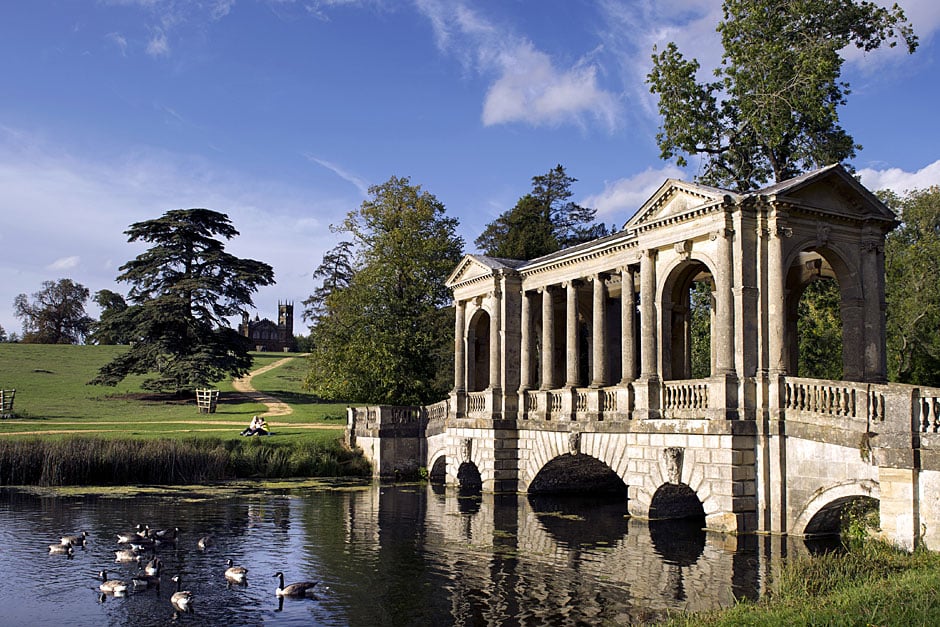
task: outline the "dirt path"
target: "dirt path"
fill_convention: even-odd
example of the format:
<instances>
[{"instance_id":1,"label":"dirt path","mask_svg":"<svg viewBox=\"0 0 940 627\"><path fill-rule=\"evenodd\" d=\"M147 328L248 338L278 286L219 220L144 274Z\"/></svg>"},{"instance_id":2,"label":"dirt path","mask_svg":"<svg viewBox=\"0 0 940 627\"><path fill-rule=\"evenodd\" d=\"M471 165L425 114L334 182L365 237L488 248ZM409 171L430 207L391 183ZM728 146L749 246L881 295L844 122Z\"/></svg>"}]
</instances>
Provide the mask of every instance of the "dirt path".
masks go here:
<instances>
[{"instance_id":1,"label":"dirt path","mask_svg":"<svg viewBox=\"0 0 940 627\"><path fill-rule=\"evenodd\" d=\"M259 369L251 372L246 376L233 381L233 386L234 390L254 401L261 403L267 406L267 410L260 415L270 417L290 415L293 410L289 405L274 397L258 391L252 385L251 380L254 376L264 373L281 366L298 356L293 356L278 360ZM301 357L305 355L298 355Z\"/></svg>"}]
</instances>

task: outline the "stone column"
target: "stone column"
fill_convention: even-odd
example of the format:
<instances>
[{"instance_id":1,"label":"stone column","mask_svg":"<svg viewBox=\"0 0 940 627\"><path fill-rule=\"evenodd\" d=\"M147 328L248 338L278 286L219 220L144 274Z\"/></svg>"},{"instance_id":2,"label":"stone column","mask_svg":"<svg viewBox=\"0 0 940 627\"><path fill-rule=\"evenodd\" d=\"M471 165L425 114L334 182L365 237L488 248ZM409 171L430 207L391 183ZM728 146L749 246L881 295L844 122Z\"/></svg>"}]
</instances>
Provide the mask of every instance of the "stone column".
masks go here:
<instances>
[{"instance_id":1,"label":"stone column","mask_svg":"<svg viewBox=\"0 0 940 627\"><path fill-rule=\"evenodd\" d=\"M657 356L658 338L658 325L656 319L656 308L655 304L656 292L655 261L657 254L657 250L648 250L643 252L641 260L641 379L653 379L658 378Z\"/></svg>"},{"instance_id":2,"label":"stone column","mask_svg":"<svg viewBox=\"0 0 940 627\"><path fill-rule=\"evenodd\" d=\"M868 239L861 244L862 280L864 296L864 380L868 382L886 383L887 377L886 355L884 350L885 342L885 305L883 241L870 234Z\"/></svg>"},{"instance_id":3,"label":"stone column","mask_svg":"<svg viewBox=\"0 0 940 627\"><path fill-rule=\"evenodd\" d=\"M621 304L621 351L622 375L621 384L626 384L634 380L636 375L635 324L635 310L636 306L635 293L635 275L632 267L624 266L621 270L622 283Z\"/></svg>"},{"instance_id":4,"label":"stone column","mask_svg":"<svg viewBox=\"0 0 940 627\"><path fill-rule=\"evenodd\" d=\"M592 367L593 373L591 387L603 387L609 384L607 349L607 318L606 314L607 296L607 287L606 282L608 275L604 273L597 273L593 278L593 329L592 338L593 350L592 354L593 362Z\"/></svg>"},{"instance_id":5,"label":"stone column","mask_svg":"<svg viewBox=\"0 0 940 627\"><path fill-rule=\"evenodd\" d=\"M578 387L579 370L578 329L578 291L581 281L571 280L566 283L566 359L566 387Z\"/></svg>"},{"instance_id":6,"label":"stone column","mask_svg":"<svg viewBox=\"0 0 940 627\"><path fill-rule=\"evenodd\" d=\"M500 373L501 353L500 349L501 327L500 313L502 306L502 302L500 296L500 292L497 288L492 294L493 307L490 313L489 344L489 389L502 389Z\"/></svg>"},{"instance_id":7,"label":"stone column","mask_svg":"<svg viewBox=\"0 0 940 627\"><path fill-rule=\"evenodd\" d=\"M520 385L521 391L532 388L531 373L531 313L529 295L525 290L522 290L521 297L521 341L520 364Z\"/></svg>"},{"instance_id":8,"label":"stone column","mask_svg":"<svg viewBox=\"0 0 940 627\"><path fill-rule=\"evenodd\" d=\"M768 318L764 330L768 336L768 361L769 373L777 375L784 374L786 361L784 338L787 326L787 317L784 300L784 290L786 274L783 264L783 236L789 236L790 231L785 225L785 215L778 212L775 218L770 221L767 254L767 288L768 294L767 301Z\"/></svg>"},{"instance_id":9,"label":"stone column","mask_svg":"<svg viewBox=\"0 0 940 627\"><path fill-rule=\"evenodd\" d=\"M726 375L735 373L734 354L734 311L732 242L733 232L729 229L725 228L712 235L718 240L718 279L716 287L717 332L713 337L717 344L715 370L715 374Z\"/></svg>"},{"instance_id":10,"label":"stone column","mask_svg":"<svg viewBox=\"0 0 940 627\"><path fill-rule=\"evenodd\" d=\"M456 392L466 392L466 379L465 372L466 366L465 339L465 312L466 304L462 301L455 301L455 352L454 361L455 383L454 388Z\"/></svg>"},{"instance_id":11,"label":"stone column","mask_svg":"<svg viewBox=\"0 0 940 627\"><path fill-rule=\"evenodd\" d=\"M548 390L554 388L553 366L555 349L554 334L554 306L551 286L546 286L540 289L542 300L542 342L541 365L542 374L541 389Z\"/></svg>"}]
</instances>

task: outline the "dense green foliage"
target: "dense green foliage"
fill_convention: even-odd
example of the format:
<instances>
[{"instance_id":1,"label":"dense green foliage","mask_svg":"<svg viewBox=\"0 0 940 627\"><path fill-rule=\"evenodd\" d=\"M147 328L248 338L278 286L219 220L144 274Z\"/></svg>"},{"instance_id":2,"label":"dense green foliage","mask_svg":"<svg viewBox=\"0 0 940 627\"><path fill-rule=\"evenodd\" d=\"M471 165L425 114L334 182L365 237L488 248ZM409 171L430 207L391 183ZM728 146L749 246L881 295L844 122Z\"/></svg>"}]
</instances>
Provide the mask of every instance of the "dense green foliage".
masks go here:
<instances>
[{"instance_id":1,"label":"dense green foliage","mask_svg":"<svg viewBox=\"0 0 940 627\"><path fill-rule=\"evenodd\" d=\"M120 323L120 317L126 310L128 306L122 295L110 290L104 289L95 293L94 300L99 307L101 311L99 320L93 325L93 330L87 339L89 343L104 344L129 344L133 338L133 329L123 327Z\"/></svg>"},{"instance_id":2,"label":"dense green foliage","mask_svg":"<svg viewBox=\"0 0 940 627\"><path fill-rule=\"evenodd\" d=\"M691 374L694 379L711 377L711 321L712 309L711 305L712 293L712 284L702 281L693 282L690 294L691 357Z\"/></svg>"},{"instance_id":3,"label":"dense green foliage","mask_svg":"<svg viewBox=\"0 0 940 627\"><path fill-rule=\"evenodd\" d=\"M583 207L570 200L573 193L570 188L578 180L568 175L560 164L544 175L532 177L533 190L520 198L515 207L505 212L487 226L484 231L475 241L475 246L490 257L529 260L575 244L592 240L607 234L606 226L593 223L597 210Z\"/></svg>"},{"instance_id":4,"label":"dense green foliage","mask_svg":"<svg viewBox=\"0 0 940 627\"><path fill-rule=\"evenodd\" d=\"M687 165L686 155L701 157L699 182L744 192L761 187L769 181L779 182L814 168L851 159L859 147L839 123L838 108L846 103L850 85L841 79L843 60L840 51L851 44L868 51L902 42L913 53L918 41L898 4L888 9L864 0L724 0L724 19L718 26L724 51L714 82L698 82L699 62L685 59L673 42L660 51L654 49L653 68L646 79L652 92L658 96L662 125L657 137L662 159L675 159L680 166Z\"/></svg>"},{"instance_id":5,"label":"dense green foliage","mask_svg":"<svg viewBox=\"0 0 940 627\"><path fill-rule=\"evenodd\" d=\"M887 237L885 249L887 316L887 338L889 378L893 381L925 385L940 386L940 186L935 185L927 189L911 191L903 197L889 192L882 193L882 198L900 217L902 224Z\"/></svg>"},{"instance_id":6,"label":"dense green foliage","mask_svg":"<svg viewBox=\"0 0 940 627\"><path fill-rule=\"evenodd\" d=\"M841 310L840 303L841 297L838 283L831 279L818 279L810 282L805 288L798 305L798 314L797 329L799 341L799 352L797 376L835 380L840 380L843 374L842 333Z\"/></svg>"},{"instance_id":7,"label":"dense green foliage","mask_svg":"<svg viewBox=\"0 0 940 627\"><path fill-rule=\"evenodd\" d=\"M270 265L255 260L238 258L226 252L218 237L229 239L239 235L226 215L206 209L170 210L160 218L132 224L126 233L130 242L140 241L152 244L150 248L122 266L117 280L131 285L128 296L131 306L100 322L99 331L103 334L130 334L131 348L100 369L92 384L114 385L130 374L154 374L141 384L147 389L180 393L217 382L228 376L237 377L246 373L251 364L248 341L229 326L227 318L238 315L252 305L252 295L259 287L275 283Z\"/></svg>"},{"instance_id":8,"label":"dense green foliage","mask_svg":"<svg viewBox=\"0 0 940 627\"><path fill-rule=\"evenodd\" d=\"M33 301L29 300L26 294L19 294L14 301L14 313L22 322L23 328L22 342L44 344L80 344L91 330L94 320L85 313L85 304L91 294L86 287L66 278L57 281L43 281L41 290L33 294Z\"/></svg>"},{"instance_id":9,"label":"dense green foliage","mask_svg":"<svg viewBox=\"0 0 940 627\"><path fill-rule=\"evenodd\" d=\"M339 230L349 235L356 253L338 247L329 253L317 273L325 278L345 273L345 261L335 265L329 256L334 252L345 258L352 273L309 298L314 324L311 329L310 370L306 380L309 390L321 398L385 404L422 404L440 400L452 386L451 374L453 353L453 311L447 306L452 298L444 282L462 256L463 240L456 234L457 220L446 216L444 206L434 196L405 178L391 177L386 183L369 188L370 197L356 210L350 212Z\"/></svg>"}]
</instances>

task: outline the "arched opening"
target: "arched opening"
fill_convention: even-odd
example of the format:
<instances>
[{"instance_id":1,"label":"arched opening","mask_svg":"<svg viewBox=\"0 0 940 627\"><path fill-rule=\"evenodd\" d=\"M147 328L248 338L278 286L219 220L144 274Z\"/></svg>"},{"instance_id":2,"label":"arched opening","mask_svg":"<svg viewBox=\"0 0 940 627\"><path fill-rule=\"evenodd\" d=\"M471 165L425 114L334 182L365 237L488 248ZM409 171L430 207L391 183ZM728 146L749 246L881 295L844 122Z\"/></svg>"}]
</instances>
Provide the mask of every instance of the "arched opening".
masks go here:
<instances>
[{"instance_id":1,"label":"arched opening","mask_svg":"<svg viewBox=\"0 0 940 627\"><path fill-rule=\"evenodd\" d=\"M853 527L864 526L874 527L878 525L879 504L878 500L871 497L859 495L849 495L834 500L823 507L811 518L803 533L809 538L825 536L838 537L851 531Z\"/></svg>"},{"instance_id":2,"label":"arched opening","mask_svg":"<svg viewBox=\"0 0 940 627\"><path fill-rule=\"evenodd\" d=\"M437 459L429 470L428 476L429 480L432 484L443 484L446 480L446 456L441 456Z\"/></svg>"},{"instance_id":3,"label":"arched opening","mask_svg":"<svg viewBox=\"0 0 940 627\"><path fill-rule=\"evenodd\" d=\"M593 457L582 454L565 454L557 456L543 467L529 485L528 491L529 495L538 494L604 494L621 498L626 502L627 487L616 473L607 465Z\"/></svg>"},{"instance_id":4,"label":"arched opening","mask_svg":"<svg viewBox=\"0 0 940 627\"><path fill-rule=\"evenodd\" d=\"M580 544L603 543L614 544L628 531L627 487L616 473L607 465L593 457L582 454L564 454L556 457L545 465L531 482L528 489L528 501L543 526L560 543L576 546Z\"/></svg>"},{"instance_id":5,"label":"arched opening","mask_svg":"<svg viewBox=\"0 0 940 627\"><path fill-rule=\"evenodd\" d=\"M480 310L474 315L469 326L467 341L468 350L467 388L470 392L486 390L489 386L490 336L490 316L486 311Z\"/></svg>"},{"instance_id":6,"label":"arched opening","mask_svg":"<svg viewBox=\"0 0 940 627\"><path fill-rule=\"evenodd\" d=\"M688 485L667 483L659 487L654 494L650 504L649 515L650 520L661 520L668 519L672 520L685 519L701 522L704 527L705 517L704 507L693 490Z\"/></svg>"},{"instance_id":7,"label":"arched opening","mask_svg":"<svg viewBox=\"0 0 940 627\"><path fill-rule=\"evenodd\" d=\"M860 332L846 335L848 329L860 327L862 312L860 300L848 284L849 270L837 255L825 248L800 252L787 272L786 291L787 295L786 318L787 373L801 377L837 380L862 380L864 371L863 361L864 355L863 338ZM854 318L854 324L846 324Z\"/></svg>"},{"instance_id":8,"label":"arched opening","mask_svg":"<svg viewBox=\"0 0 940 627\"><path fill-rule=\"evenodd\" d=\"M459 488L462 493L480 493L482 490L482 479L480 473L475 464L468 462L464 462L459 466L457 476Z\"/></svg>"},{"instance_id":9,"label":"arched opening","mask_svg":"<svg viewBox=\"0 0 940 627\"><path fill-rule=\"evenodd\" d=\"M668 380L699 379L712 376L714 363L712 334L716 312L714 295L715 287L713 275L705 264L693 260L676 269L671 280L672 289L666 292L670 300L663 302L663 377Z\"/></svg>"},{"instance_id":10,"label":"arched opening","mask_svg":"<svg viewBox=\"0 0 940 627\"><path fill-rule=\"evenodd\" d=\"M834 278L819 278L806 284L799 300L797 326L798 343L797 376L802 377L836 380L841 380L843 375L842 349L843 345L839 286Z\"/></svg>"}]
</instances>

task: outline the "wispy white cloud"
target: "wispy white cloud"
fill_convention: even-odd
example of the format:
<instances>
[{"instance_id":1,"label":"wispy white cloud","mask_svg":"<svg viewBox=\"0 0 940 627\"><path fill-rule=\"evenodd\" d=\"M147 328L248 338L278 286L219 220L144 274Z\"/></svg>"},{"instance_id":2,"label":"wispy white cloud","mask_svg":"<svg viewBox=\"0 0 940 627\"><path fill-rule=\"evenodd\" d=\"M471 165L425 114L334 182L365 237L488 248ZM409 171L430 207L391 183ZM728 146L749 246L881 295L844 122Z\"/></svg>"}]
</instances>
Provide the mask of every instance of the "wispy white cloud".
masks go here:
<instances>
[{"instance_id":1,"label":"wispy white cloud","mask_svg":"<svg viewBox=\"0 0 940 627\"><path fill-rule=\"evenodd\" d=\"M902 195L909 191L917 189L923 189L936 185L940 185L940 159L914 172L908 172L898 168L889 168L881 170L870 168L859 169L857 173L863 185L874 191L888 189Z\"/></svg>"},{"instance_id":2,"label":"wispy white cloud","mask_svg":"<svg viewBox=\"0 0 940 627\"><path fill-rule=\"evenodd\" d=\"M369 185L366 180L356 174L352 173L338 165L326 160L321 159L306 152L303 156L309 161L318 165L332 172L344 180L350 183L356 187L362 197L367 197Z\"/></svg>"},{"instance_id":3,"label":"wispy white cloud","mask_svg":"<svg viewBox=\"0 0 940 627\"><path fill-rule=\"evenodd\" d=\"M81 260L80 256L75 255L57 259L47 266L47 269L54 271L70 270L79 266Z\"/></svg>"},{"instance_id":4,"label":"wispy white cloud","mask_svg":"<svg viewBox=\"0 0 940 627\"><path fill-rule=\"evenodd\" d=\"M105 35L106 39L110 41L116 45L120 51L122 56L127 56L127 45L128 47L127 39L122 35L116 32L112 32Z\"/></svg>"},{"instance_id":5,"label":"wispy white cloud","mask_svg":"<svg viewBox=\"0 0 940 627\"><path fill-rule=\"evenodd\" d=\"M561 67L545 52L538 49L532 41L513 32L511 28L490 21L463 2L443 2L439 0L415 0L416 7L430 21L438 48L444 52L456 56L464 66L485 76L494 77L485 97L481 118L485 125L523 123L533 126L568 124L584 125L591 118L610 129L616 128L619 113L618 97L598 84L599 67L584 57L567 68Z\"/></svg>"},{"instance_id":6,"label":"wispy white cloud","mask_svg":"<svg viewBox=\"0 0 940 627\"><path fill-rule=\"evenodd\" d=\"M148 55L155 57L168 56L170 52L170 49L166 34L162 29L155 29L150 38L147 44L146 51Z\"/></svg>"},{"instance_id":7,"label":"wispy white cloud","mask_svg":"<svg viewBox=\"0 0 940 627\"><path fill-rule=\"evenodd\" d=\"M624 222L630 218L643 203L651 197L666 179L673 178L681 179L685 176L684 172L675 166L667 166L659 169L650 168L629 178L624 178L606 183L604 189L600 192L585 198L578 204L596 209L598 219L615 219Z\"/></svg>"}]
</instances>

